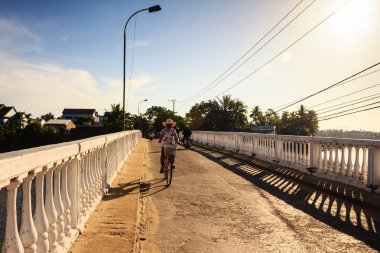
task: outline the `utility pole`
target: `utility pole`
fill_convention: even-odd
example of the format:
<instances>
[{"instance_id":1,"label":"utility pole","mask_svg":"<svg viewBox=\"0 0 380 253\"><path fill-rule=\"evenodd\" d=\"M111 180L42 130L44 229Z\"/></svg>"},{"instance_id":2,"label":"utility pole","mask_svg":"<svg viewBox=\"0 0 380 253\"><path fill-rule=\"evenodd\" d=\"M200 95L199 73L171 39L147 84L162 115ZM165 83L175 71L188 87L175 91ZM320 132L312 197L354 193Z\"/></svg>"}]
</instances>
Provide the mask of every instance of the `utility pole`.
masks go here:
<instances>
[{"instance_id":1,"label":"utility pole","mask_svg":"<svg viewBox=\"0 0 380 253\"><path fill-rule=\"evenodd\" d=\"M169 99L169 101L173 103L173 114L175 114L175 105L176 99Z\"/></svg>"}]
</instances>

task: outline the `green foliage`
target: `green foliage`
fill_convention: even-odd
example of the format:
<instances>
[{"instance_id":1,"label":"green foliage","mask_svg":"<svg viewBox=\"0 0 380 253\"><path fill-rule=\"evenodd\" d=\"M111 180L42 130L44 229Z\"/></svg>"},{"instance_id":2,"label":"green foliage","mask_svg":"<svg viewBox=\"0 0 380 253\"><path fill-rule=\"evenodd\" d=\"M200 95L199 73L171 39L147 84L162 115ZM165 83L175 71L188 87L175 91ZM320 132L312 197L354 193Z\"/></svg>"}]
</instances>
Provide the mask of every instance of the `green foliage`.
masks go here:
<instances>
[{"instance_id":1,"label":"green foliage","mask_svg":"<svg viewBox=\"0 0 380 253\"><path fill-rule=\"evenodd\" d=\"M207 130L226 131L230 131L245 128L248 122L246 114L247 112L247 107L241 100L237 99L232 99L230 95L226 95L221 98L217 98L217 100L209 100L208 102L204 102L198 103L192 107L186 115L186 120L190 123L190 127L193 129Z\"/></svg>"},{"instance_id":2,"label":"green foliage","mask_svg":"<svg viewBox=\"0 0 380 253\"><path fill-rule=\"evenodd\" d=\"M95 122L96 121L92 118L88 117L77 117L75 123L76 126L81 126L89 124L94 124Z\"/></svg>"},{"instance_id":3,"label":"green foliage","mask_svg":"<svg viewBox=\"0 0 380 253\"><path fill-rule=\"evenodd\" d=\"M123 111L120 105L121 104L111 104L111 111L105 111L107 112L103 115L108 119L105 120L104 124L105 128L106 126L107 132L115 132L122 131L123 127Z\"/></svg>"},{"instance_id":4,"label":"green foliage","mask_svg":"<svg viewBox=\"0 0 380 253\"><path fill-rule=\"evenodd\" d=\"M299 109L295 112L283 112L281 119L281 123L277 127L277 134L290 135L313 136L318 132L318 119L316 113L312 110L307 110L302 104Z\"/></svg>"},{"instance_id":5,"label":"green foliage","mask_svg":"<svg viewBox=\"0 0 380 253\"><path fill-rule=\"evenodd\" d=\"M51 119L54 119L55 118L54 115L55 114L53 114L50 112L41 116L41 119L45 119L43 120L48 121Z\"/></svg>"},{"instance_id":6,"label":"green foliage","mask_svg":"<svg viewBox=\"0 0 380 253\"><path fill-rule=\"evenodd\" d=\"M170 118L174 120L177 124L177 128L181 129L185 128L187 124L188 124L184 118L180 116L175 114L170 110L164 107L160 106L153 106L149 108L145 112L144 116L151 124L151 128L154 132L158 132L163 128L163 124L162 123L166 121L166 119Z\"/></svg>"},{"instance_id":7,"label":"green foliage","mask_svg":"<svg viewBox=\"0 0 380 253\"><path fill-rule=\"evenodd\" d=\"M64 134L56 133L54 129L47 128L43 128L39 122L31 122L22 130L18 124L14 124L0 125L0 152L5 152L35 147L51 144L59 143L65 141L69 141L70 137Z\"/></svg>"}]
</instances>

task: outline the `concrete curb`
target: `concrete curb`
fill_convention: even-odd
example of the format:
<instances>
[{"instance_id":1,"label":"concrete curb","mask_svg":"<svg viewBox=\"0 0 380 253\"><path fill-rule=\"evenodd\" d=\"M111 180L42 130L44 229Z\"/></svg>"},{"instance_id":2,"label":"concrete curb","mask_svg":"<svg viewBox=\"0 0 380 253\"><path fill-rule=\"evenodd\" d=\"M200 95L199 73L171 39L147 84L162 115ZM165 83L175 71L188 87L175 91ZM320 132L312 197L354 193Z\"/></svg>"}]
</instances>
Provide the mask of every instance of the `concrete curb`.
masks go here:
<instances>
[{"instance_id":1,"label":"concrete curb","mask_svg":"<svg viewBox=\"0 0 380 253\"><path fill-rule=\"evenodd\" d=\"M287 178L306 185L316 188L325 192L333 194L339 197L352 202L380 210L380 194L369 192L347 185L330 180L314 176L291 168L276 164L274 164L255 158L250 157L246 155L232 152L196 143L192 144L202 148L218 152L223 154L248 163L255 166L259 167L259 168Z\"/></svg>"}]
</instances>

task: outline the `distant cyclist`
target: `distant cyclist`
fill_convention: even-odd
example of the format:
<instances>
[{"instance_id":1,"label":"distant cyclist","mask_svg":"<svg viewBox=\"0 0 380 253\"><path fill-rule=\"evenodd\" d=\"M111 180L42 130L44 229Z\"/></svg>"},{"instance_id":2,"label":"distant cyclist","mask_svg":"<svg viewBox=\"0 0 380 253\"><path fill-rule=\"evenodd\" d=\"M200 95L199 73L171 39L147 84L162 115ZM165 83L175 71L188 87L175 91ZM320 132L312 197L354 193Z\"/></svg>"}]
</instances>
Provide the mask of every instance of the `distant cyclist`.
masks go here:
<instances>
[{"instance_id":1,"label":"distant cyclist","mask_svg":"<svg viewBox=\"0 0 380 253\"><path fill-rule=\"evenodd\" d=\"M186 139L190 142L190 138L192 134L192 133L190 129L186 127L182 132L183 137L182 142L184 143Z\"/></svg>"},{"instance_id":2,"label":"distant cyclist","mask_svg":"<svg viewBox=\"0 0 380 253\"><path fill-rule=\"evenodd\" d=\"M161 130L159 139L159 143L162 143L160 161L161 166L160 173L164 173L165 159L165 151L164 146L167 145L174 145L179 142L178 135L175 129L176 123L171 119L167 119L166 122L163 122L163 125L165 128ZM173 168L175 168L174 164L174 160L175 156L173 156L173 161L172 159L173 164Z\"/></svg>"}]
</instances>

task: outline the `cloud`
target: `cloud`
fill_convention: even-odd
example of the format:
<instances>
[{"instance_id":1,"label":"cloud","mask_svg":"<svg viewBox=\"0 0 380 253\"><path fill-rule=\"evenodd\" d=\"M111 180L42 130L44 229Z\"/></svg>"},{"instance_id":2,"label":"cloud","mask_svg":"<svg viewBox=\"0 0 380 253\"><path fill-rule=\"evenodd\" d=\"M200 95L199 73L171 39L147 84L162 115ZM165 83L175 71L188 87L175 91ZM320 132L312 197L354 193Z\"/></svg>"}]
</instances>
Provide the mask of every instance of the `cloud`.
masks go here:
<instances>
[{"instance_id":1,"label":"cloud","mask_svg":"<svg viewBox=\"0 0 380 253\"><path fill-rule=\"evenodd\" d=\"M143 74L131 80L131 85L129 90L129 84L130 86L129 80L126 80L126 105L135 103L136 101L140 99L139 97L134 95L135 93L139 93L147 90L151 90L156 89L156 86L150 85L155 79L151 75L147 74ZM117 101L121 101L123 90L123 83L122 79L108 79L104 81L105 85L104 92L108 95L104 98L111 103L115 103L115 97ZM130 93L128 97L128 92Z\"/></svg>"},{"instance_id":2,"label":"cloud","mask_svg":"<svg viewBox=\"0 0 380 253\"><path fill-rule=\"evenodd\" d=\"M102 92L97 87L97 83L91 74L87 71L79 69L70 69L64 68L58 65L32 62L29 62L24 60L11 58L6 56L0 56L0 101L5 104L15 106L17 110L31 112L34 116L38 116L44 113L53 112L56 116L60 115L64 107L74 107L97 108L101 103Z\"/></svg>"},{"instance_id":3,"label":"cloud","mask_svg":"<svg viewBox=\"0 0 380 253\"><path fill-rule=\"evenodd\" d=\"M96 80L90 72L84 69L64 67L56 63L50 63L49 59L43 59L39 56L39 61L29 59L22 53L33 52L39 52L42 48L41 43L42 39L25 26L16 21L0 18L0 104L5 104L9 106L15 106L16 110L31 113L35 117L39 116L45 113L51 112L56 116L60 116L64 108L93 108L97 109L99 113L103 113L105 109L109 109L111 103L122 103L122 80L116 79ZM143 74L132 80L132 91L144 89L148 83L152 82L154 78L147 74ZM136 45L146 45L150 42L142 41L137 41ZM62 37L63 40L70 39L68 34ZM139 100L138 96L134 96L130 101Z\"/></svg>"},{"instance_id":4,"label":"cloud","mask_svg":"<svg viewBox=\"0 0 380 253\"><path fill-rule=\"evenodd\" d=\"M42 39L25 26L19 22L15 20L5 19L7 18L0 17L0 50L4 52L5 51L9 53L41 52L43 50L42 43Z\"/></svg>"}]
</instances>

